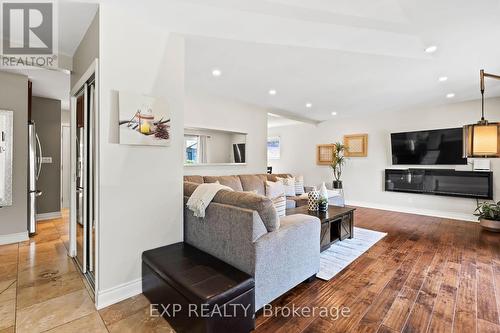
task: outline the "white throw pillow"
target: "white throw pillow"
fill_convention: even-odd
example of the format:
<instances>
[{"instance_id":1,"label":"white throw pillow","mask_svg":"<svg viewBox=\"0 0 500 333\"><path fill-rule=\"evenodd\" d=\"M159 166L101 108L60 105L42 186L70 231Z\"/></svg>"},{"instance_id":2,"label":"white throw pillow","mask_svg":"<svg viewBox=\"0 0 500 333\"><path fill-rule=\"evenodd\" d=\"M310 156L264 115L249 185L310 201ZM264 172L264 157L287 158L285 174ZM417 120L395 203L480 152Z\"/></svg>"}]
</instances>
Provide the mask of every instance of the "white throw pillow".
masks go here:
<instances>
[{"instance_id":1,"label":"white throw pillow","mask_svg":"<svg viewBox=\"0 0 500 333\"><path fill-rule=\"evenodd\" d=\"M276 210L278 217L281 217L286 216L286 197L283 195L277 197L272 199L273 204Z\"/></svg>"},{"instance_id":2,"label":"white throw pillow","mask_svg":"<svg viewBox=\"0 0 500 333\"><path fill-rule=\"evenodd\" d=\"M294 177L290 177L288 178L277 178L278 180L283 182L283 184L285 191L285 195L288 196L294 196L296 195L295 188L295 179Z\"/></svg>"},{"instance_id":3,"label":"white throw pillow","mask_svg":"<svg viewBox=\"0 0 500 333\"><path fill-rule=\"evenodd\" d=\"M299 196L305 193L304 190L304 180L303 176L296 176L295 179L295 195Z\"/></svg>"},{"instance_id":4,"label":"white throw pillow","mask_svg":"<svg viewBox=\"0 0 500 333\"><path fill-rule=\"evenodd\" d=\"M266 193L266 197L273 199L278 197L281 196L285 195L285 190L283 184L283 182L281 181L274 182L266 181L265 188Z\"/></svg>"}]
</instances>

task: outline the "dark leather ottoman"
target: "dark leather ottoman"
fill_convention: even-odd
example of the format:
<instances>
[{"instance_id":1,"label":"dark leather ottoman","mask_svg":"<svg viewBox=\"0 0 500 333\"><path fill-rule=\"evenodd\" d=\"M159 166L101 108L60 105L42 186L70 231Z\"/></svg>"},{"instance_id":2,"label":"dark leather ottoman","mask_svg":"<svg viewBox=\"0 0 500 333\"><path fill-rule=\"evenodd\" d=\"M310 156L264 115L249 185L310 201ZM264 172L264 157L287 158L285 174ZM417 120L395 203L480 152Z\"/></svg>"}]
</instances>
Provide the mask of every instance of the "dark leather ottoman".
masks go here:
<instances>
[{"instance_id":1,"label":"dark leather ottoman","mask_svg":"<svg viewBox=\"0 0 500 333\"><path fill-rule=\"evenodd\" d=\"M249 332L255 328L254 315L254 282L253 277L227 264L216 258L185 243L178 243L143 252L142 257L142 284L143 294L157 307L158 311L172 326L177 332Z\"/></svg>"}]
</instances>

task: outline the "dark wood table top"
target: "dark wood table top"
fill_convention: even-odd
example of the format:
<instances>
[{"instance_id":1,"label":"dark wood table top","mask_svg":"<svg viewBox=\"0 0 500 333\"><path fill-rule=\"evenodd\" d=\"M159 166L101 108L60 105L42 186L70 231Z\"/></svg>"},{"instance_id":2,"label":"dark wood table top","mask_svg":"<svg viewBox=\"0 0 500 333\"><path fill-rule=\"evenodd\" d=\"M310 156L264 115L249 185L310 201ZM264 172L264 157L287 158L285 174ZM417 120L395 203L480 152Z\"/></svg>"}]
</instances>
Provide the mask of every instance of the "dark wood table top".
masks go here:
<instances>
[{"instance_id":1,"label":"dark wood table top","mask_svg":"<svg viewBox=\"0 0 500 333\"><path fill-rule=\"evenodd\" d=\"M309 211L307 205L299 207L286 210L286 215L300 214L304 214L317 217L321 220L321 223L325 223L338 218L348 213L355 211L356 208L352 207L341 207L337 206L329 205L327 212L313 211Z\"/></svg>"}]
</instances>

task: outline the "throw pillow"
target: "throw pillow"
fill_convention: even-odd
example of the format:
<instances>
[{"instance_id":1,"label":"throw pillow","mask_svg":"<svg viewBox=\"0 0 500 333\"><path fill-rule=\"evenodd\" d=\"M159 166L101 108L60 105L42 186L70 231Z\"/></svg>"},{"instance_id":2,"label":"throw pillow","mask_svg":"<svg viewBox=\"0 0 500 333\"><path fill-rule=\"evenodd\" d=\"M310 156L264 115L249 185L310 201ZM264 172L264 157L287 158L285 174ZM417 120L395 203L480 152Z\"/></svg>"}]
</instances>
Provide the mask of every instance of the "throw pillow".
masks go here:
<instances>
[{"instance_id":1,"label":"throw pillow","mask_svg":"<svg viewBox=\"0 0 500 333\"><path fill-rule=\"evenodd\" d=\"M295 178L295 194L298 196L304 194L304 180L303 176L298 176L296 177Z\"/></svg>"},{"instance_id":2,"label":"throw pillow","mask_svg":"<svg viewBox=\"0 0 500 333\"><path fill-rule=\"evenodd\" d=\"M294 196L296 195L295 190L295 178L291 177L287 178L278 178L281 182L282 180L285 191L285 195L288 196Z\"/></svg>"},{"instance_id":3,"label":"throw pillow","mask_svg":"<svg viewBox=\"0 0 500 333\"><path fill-rule=\"evenodd\" d=\"M279 181L275 182L266 181L266 186L265 184L266 190L266 197L272 199L285 195L285 191L284 189L283 182Z\"/></svg>"},{"instance_id":4,"label":"throw pillow","mask_svg":"<svg viewBox=\"0 0 500 333\"><path fill-rule=\"evenodd\" d=\"M278 217L282 217L286 215L286 197L283 195L277 197L272 199L273 204L276 210Z\"/></svg>"}]
</instances>

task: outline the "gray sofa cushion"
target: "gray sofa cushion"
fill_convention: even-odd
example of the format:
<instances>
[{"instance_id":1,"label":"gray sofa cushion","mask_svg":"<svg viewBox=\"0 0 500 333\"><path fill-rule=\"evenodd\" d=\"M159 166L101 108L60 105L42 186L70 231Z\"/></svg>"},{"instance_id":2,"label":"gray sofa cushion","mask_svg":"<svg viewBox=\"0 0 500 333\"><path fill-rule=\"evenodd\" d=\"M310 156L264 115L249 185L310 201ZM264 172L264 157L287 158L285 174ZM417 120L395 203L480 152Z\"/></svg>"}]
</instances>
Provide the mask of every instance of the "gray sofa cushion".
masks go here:
<instances>
[{"instance_id":1,"label":"gray sofa cushion","mask_svg":"<svg viewBox=\"0 0 500 333\"><path fill-rule=\"evenodd\" d=\"M235 191L243 191L243 188L239 177L237 176L203 176L205 184L206 183L214 183L218 180L221 185L223 185L227 186L231 188Z\"/></svg>"},{"instance_id":2,"label":"gray sofa cushion","mask_svg":"<svg viewBox=\"0 0 500 333\"><path fill-rule=\"evenodd\" d=\"M184 176L184 181L186 181L199 184L205 183L204 182L203 176L195 175L186 175L188 176Z\"/></svg>"},{"instance_id":3,"label":"gray sofa cushion","mask_svg":"<svg viewBox=\"0 0 500 333\"><path fill-rule=\"evenodd\" d=\"M267 180L270 181L275 182L279 179L277 178L290 178L293 176L290 174L266 174Z\"/></svg>"},{"instance_id":4,"label":"gray sofa cushion","mask_svg":"<svg viewBox=\"0 0 500 333\"><path fill-rule=\"evenodd\" d=\"M257 191L257 194L264 195L265 195L265 181L267 180L265 176L259 175L239 175L240 180L244 191Z\"/></svg>"},{"instance_id":5,"label":"gray sofa cushion","mask_svg":"<svg viewBox=\"0 0 500 333\"><path fill-rule=\"evenodd\" d=\"M270 232L278 229L280 225L280 222L273 204L270 199L260 195L248 192L244 192L220 190L213 199L213 202L230 205L257 211L268 232ZM184 196L189 197L194 191L199 184L188 182L184 182Z\"/></svg>"}]
</instances>

